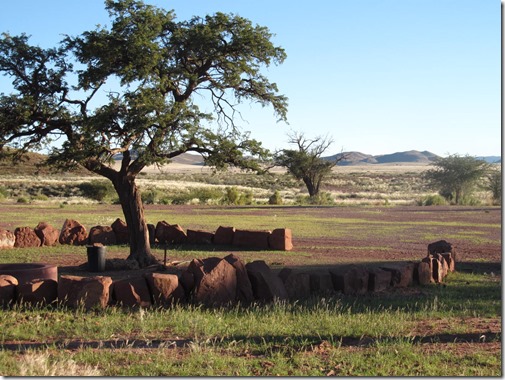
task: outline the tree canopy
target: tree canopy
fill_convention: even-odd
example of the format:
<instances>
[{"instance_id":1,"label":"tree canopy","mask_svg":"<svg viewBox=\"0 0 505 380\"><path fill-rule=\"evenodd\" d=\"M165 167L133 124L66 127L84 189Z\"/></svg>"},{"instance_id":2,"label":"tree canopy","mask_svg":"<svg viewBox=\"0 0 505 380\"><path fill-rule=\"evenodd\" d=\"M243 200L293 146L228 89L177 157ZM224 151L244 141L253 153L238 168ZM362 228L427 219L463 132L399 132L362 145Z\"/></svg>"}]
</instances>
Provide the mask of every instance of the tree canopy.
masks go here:
<instances>
[{"instance_id":1,"label":"tree canopy","mask_svg":"<svg viewBox=\"0 0 505 380\"><path fill-rule=\"evenodd\" d=\"M465 197L470 197L480 179L489 171L489 165L484 161L468 155L462 156L456 154L445 157L440 157L432 163L433 169L426 171L424 176L429 182L432 187L439 190L440 195L456 204L461 204L465 199Z\"/></svg>"},{"instance_id":2,"label":"tree canopy","mask_svg":"<svg viewBox=\"0 0 505 380\"><path fill-rule=\"evenodd\" d=\"M296 178L304 182L311 198L316 197L319 193L321 184L324 178L330 174L333 167L340 161L345 158L342 154L337 156L334 160L323 159L322 155L333 143L333 139L327 136L320 136L312 139L308 138L301 132L293 132L288 135L290 144L296 145L296 149L283 149L275 154L275 164L286 168L288 172Z\"/></svg>"},{"instance_id":3,"label":"tree canopy","mask_svg":"<svg viewBox=\"0 0 505 380\"><path fill-rule=\"evenodd\" d=\"M286 120L287 98L278 93L278 87L262 74L262 67L282 63L286 57L285 51L271 42L272 35L266 27L253 25L251 21L236 15L219 13L177 22L174 12L155 7L136 0L106 0L105 4L112 21L110 28L99 27L75 37L67 36L58 46L47 49L31 45L27 35L13 36L4 33L0 41L0 72L12 78L13 93L0 95L0 146L4 155L14 153L19 156L26 152L49 148L49 163L61 169L80 165L111 180L118 194L132 236L130 242L131 256L145 264L152 261L141 201L134 179L146 165L167 163L172 158L185 152L199 152L208 164L219 168L234 165L245 168L257 168L257 161L250 159L263 156L268 152L247 132L243 132L236 124L237 105L247 100L271 107L279 120ZM201 95L213 105L212 111L202 112L196 103L196 95ZM122 159L117 170L110 164L117 155Z\"/></svg>"}]
</instances>

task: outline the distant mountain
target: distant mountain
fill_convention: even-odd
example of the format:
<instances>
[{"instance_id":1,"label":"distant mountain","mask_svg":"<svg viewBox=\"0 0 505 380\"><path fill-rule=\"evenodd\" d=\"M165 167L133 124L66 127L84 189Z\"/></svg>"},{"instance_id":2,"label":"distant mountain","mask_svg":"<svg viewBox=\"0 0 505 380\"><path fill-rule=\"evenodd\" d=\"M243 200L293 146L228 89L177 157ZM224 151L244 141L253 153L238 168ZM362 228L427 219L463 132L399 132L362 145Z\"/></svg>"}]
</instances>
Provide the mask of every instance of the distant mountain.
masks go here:
<instances>
[{"instance_id":1,"label":"distant mountain","mask_svg":"<svg viewBox=\"0 0 505 380\"><path fill-rule=\"evenodd\" d=\"M428 151L424 151L410 150L412 151L399 152L375 156L358 152L346 152L337 154L329 157L325 157L325 159L332 160L338 159L344 155L344 159L337 165L347 165L370 164L404 163L414 163L427 164L432 162L438 158L439 156Z\"/></svg>"},{"instance_id":2,"label":"distant mountain","mask_svg":"<svg viewBox=\"0 0 505 380\"><path fill-rule=\"evenodd\" d=\"M376 164L405 163L410 163L427 164L431 163L441 156L437 155L428 151L424 151L410 150L411 151L399 152L375 156L354 151L341 153L331 156L322 158L329 160L334 160L340 158L343 154L345 158L337 164L342 166L349 165ZM481 156L475 158L484 160L489 163L501 163L501 156Z\"/></svg>"},{"instance_id":3,"label":"distant mountain","mask_svg":"<svg viewBox=\"0 0 505 380\"><path fill-rule=\"evenodd\" d=\"M480 156L475 158L480 159L485 161L488 163L501 163L501 156Z\"/></svg>"}]
</instances>

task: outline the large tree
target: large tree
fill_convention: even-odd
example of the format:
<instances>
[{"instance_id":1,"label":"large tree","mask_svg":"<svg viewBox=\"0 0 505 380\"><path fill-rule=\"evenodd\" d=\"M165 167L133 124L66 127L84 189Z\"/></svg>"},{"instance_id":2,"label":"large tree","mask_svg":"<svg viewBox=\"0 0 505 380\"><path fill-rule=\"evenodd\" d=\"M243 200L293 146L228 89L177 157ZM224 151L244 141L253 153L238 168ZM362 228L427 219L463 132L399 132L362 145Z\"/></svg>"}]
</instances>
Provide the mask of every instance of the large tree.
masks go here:
<instances>
[{"instance_id":1,"label":"large tree","mask_svg":"<svg viewBox=\"0 0 505 380\"><path fill-rule=\"evenodd\" d=\"M439 194L458 205L464 202L465 197L469 197L479 182L488 172L490 165L484 161L468 155L464 156L455 154L445 157L440 157L431 164L434 168L426 171L423 176L429 183L431 187L439 190Z\"/></svg>"},{"instance_id":2,"label":"large tree","mask_svg":"<svg viewBox=\"0 0 505 380\"><path fill-rule=\"evenodd\" d=\"M276 152L274 160L275 164L286 168L288 172L296 178L303 181L306 186L311 198L317 197L323 180L330 174L332 169L336 164L347 157L343 154L336 155L333 159L324 159L322 156L333 143L333 139L328 136L320 136L313 138L308 138L301 132L291 132L288 136L288 142L296 146L296 149L284 149Z\"/></svg>"},{"instance_id":3,"label":"large tree","mask_svg":"<svg viewBox=\"0 0 505 380\"><path fill-rule=\"evenodd\" d=\"M202 154L207 164L220 168L230 165L255 169L256 163L250 158L259 157L266 153L259 142L252 139L235 124L238 103L249 101L272 107L279 120L286 120L287 100L261 72L264 66L282 63L286 56L284 50L271 42L272 35L266 27L252 25L250 21L239 16L220 13L177 22L174 13L134 0L106 0L105 5L111 18L111 28L100 27L76 37L67 36L57 47L47 49L30 45L27 35L13 36L4 33L0 43L0 72L11 77L13 90L10 94L0 94L0 144L3 154L21 155L26 152L50 147L48 162L61 169L79 165L110 180L117 192L130 233L130 257L144 266L157 262L151 252L141 196L135 182L137 176L146 165L167 163L172 158L185 152L197 152ZM201 112L194 99L207 99L210 111ZM113 157L122 157L119 169L111 165Z\"/></svg>"}]
</instances>

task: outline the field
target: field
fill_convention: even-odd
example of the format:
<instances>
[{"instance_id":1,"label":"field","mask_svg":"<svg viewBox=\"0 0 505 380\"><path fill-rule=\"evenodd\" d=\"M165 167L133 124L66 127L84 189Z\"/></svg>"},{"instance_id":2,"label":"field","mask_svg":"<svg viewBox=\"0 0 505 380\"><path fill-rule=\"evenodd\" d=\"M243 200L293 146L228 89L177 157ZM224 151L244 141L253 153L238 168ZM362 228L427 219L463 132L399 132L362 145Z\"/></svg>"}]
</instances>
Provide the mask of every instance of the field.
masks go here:
<instances>
[{"instance_id":1,"label":"field","mask_svg":"<svg viewBox=\"0 0 505 380\"><path fill-rule=\"evenodd\" d=\"M32 308L21 305L1 312L0 375L77 375L130 376L224 375L233 376L502 376L501 341L501 209L484 201L478 206L418 206L415 200L430 193L419 180L419 173L426 168L403 167L347 168L333 178L325 189L335 199L331 205L310 205L294 201L304 189L280 174L267 181L252 175L216 176L182 167L169 173L149 172L140 178L144 189L178 189L182 192L191 187L236 187L254 192L256 201L250 205L227 205L198 202L177 205L154 202L145 206L149 224L163 220L187 228L213 231L220 225L231 225L237 228L263 229L292 228L294 249L290 252L237 250L232 247L221 250L210 250L195 246L168 247L168 261L176 261L235 253L245 261L264 260L273 268L292 267L306 270L355 263L371 266L384 262L419 260L427 254L427 244L443 238L456 246L459 263L443 285L418 286L356 297L332 295L295 302L210 309L197 306L175 306L170 309L142 309L134 311L112 307L102 311L67 310L63 308ZM20 226L34 226L43 220L59 228L66 218L74 218L88 227L109 224L122 215L119 205L87 201L80 196L37 197L30 190L28 177L0 177L0 185L12 192L0 205L0 228L13 229ZM61 273L81 273L74 268L87 261L84 247L59 246L50 248L4 250L0 252L0 262L45 262L58 264ZM56 179L46 176L37 181L39 191L89 179L74 177ZM283 205L268 205L264 200L275 188L281 192L285 201ZM107 247L107 258L126 258L127 246ZM163 246L153 250L161 261L164 254ZM16 201L21 196L32 198L26 203Z\"/></svg>"}]
</instances>

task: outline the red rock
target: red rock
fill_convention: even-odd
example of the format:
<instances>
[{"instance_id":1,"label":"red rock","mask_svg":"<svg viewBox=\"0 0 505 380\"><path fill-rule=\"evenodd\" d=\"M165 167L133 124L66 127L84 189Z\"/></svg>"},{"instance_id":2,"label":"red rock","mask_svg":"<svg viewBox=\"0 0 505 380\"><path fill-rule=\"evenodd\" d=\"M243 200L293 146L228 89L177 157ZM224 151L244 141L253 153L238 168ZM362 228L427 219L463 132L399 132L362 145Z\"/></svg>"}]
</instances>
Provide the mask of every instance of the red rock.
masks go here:
<instances>
[{"instance_id":1,"label":"red rock","mask_svg":"<svg viewBox=\"0 0 505 380\"><path fill-rule=\"evenodd\" d=\"M227 227L219 226L214 235L213 243L217 245L232 245L235 232L235 228L233 227Z\"/></svg>"},{"instance_id":2,"label":"red rock","mask_svg":"<svg viewBox=\"0 0 505 380\"><path fill-rule=\"evenodd\" d=\"M190 244L200 244L205 245L212 244L214 236L214 234L210 232L198 230L194 230L188 229L187 232L187 242Z\"/></svg>"},{"instance_id":3,"label":"red rock","mask_svg":"<svg viewBox=\"0 0 505 380\"><path fill-rule=\"evenodd\" d=\"M411 285L413 281L414 269L415 266L413 262L407 262L405 263L393 264L389 264L386 266L381 267L381 269L391 272L391 286L396 287L407 287Z\"/></svg>"},{"instance_id":4,"label":"red rock","mask_svg":"<svg viewBox=\"0 0 505 380\"><path fill-rule=\"evenodd\" d=\"M239 257L233 254L231 254L223 258L235 268L237 280L237 300L241 302L248 303L253 302L254 298L252 287L246 268L244 264Z\"/></svg>"},{"instance_id":5,"label":"red rock","mask_svg":"<svg viewBox=\"0 0 505 380\"><path fill-rule=\"evenodd\" d=\"M453 251L453 247L452 244L444 240L440 240L435 242L428 244L428 253L432 255L436 253L440 253L451 252Z\"/></svg>"},{"instance_id":6,"label":"red rock","mask_svg":"<svg viewBox=\"0 0 505 380\"><path fill-rule=\"evenodd\" d=\"M83 277L67 275L61 275L58 284L58 300L68 307L76 308L82 305L85 309L89 309L97 307L101 308L105 308L109 302L109 290L113 280L109 277L102 276L88 277Z\"/></svg>"},{"instance_id":7,"label":"red rock","mask_svg":"<svg viewBox=\"0 0 505 380\"><path fill-rule=\"evenodd\" d=\"M29 304L34 306L37 305L39 306L53 303L58 297L58 282L54 280L37 280L37 279L23 284L19 284L17 288L17 302Z\"/></svg>"},{"instance_id":8,"label":"red rock","mask_svg":"<svg viewBox=\"0 0 505 380\"><path fill-rule=\"evenodd\" d=\"M360 295L365 294L368 290L368 286L369 274L367 270L359 266L353 265L352 266L330 271L330 272L335 290L341 291L345 294L354 295Z\"/></svg>"},{"instance_id":9,"label":"red rock","mask_svg":"<svg viewBox=\"0 0 505 380\"><path fill-rule=\"evenodd\" d=\"M391 285L392 271L386 271L382 269L378 268L374 268L369 271L368 291L373 292L378 292L386 290Z\"/></svg>"},{"instance_id":10,"label":"red rock","mask_svg":"<svg viewBox=\"0 0 505 380\"><path fill-rule=\"evenodd\" d=\"M116 245L116 235L111 227L107 226L95 226L90 229L88 240L88 244L101 244L106 246L109 245Z\"/></svg>"},{"instance_id":11,"label":"red rock","mask_svg":"<svg viewBox=\"0 0 505 380\"><path fill-rule=\"evenodd\" d=\"M310 274L301 272L297 272L289 268L285 268L279 273L279 277L283 282L289 299L294 300L299 300L307 298L310 296Z\"/></svg>"},{"instance_id":12,"label":"red rock","mask_svg":"<svg viewBox=\"0 0 505 380\"><path fill-rule=\"evenodd\" d=\"M439 270L440 272L439 278L440 276L440 281L438 282L442 282L443 278L445 278L449 272L449 266L442 254L438 254L438 253L433 255L433 258L437 260L440 268Z\"/></svg>"},{"instance_id":13,"label":"red rock","mask_svg":"<svg viewBox=\"0 0 505 380\"><path fill-rule=\"evenodd\" d=\"M184 231L181 226L177 225L171 225L164 221L161 221L157 223L155 230L155 237L159 244L178 244L185 243L187 239L186 233Z\"/></svg>"},{"instance_id":14,"label":"red rock","mask_svg":"<svg viewBox=\"0 0 505 380\"><path fill-rule=\"evenodd\" d=\"M116 240L116 244L123 245L129 244L129 233L127 224L119 218L117 218L111 226L111 227L114 232Z\"/></svg>"},{"instance_id":15,"label":"red rock","mask_svg":"<svg viewBox=\"0 0 505 380\"><path fill-rule=\"evenodd\" d=\"M268 243L271 232L269 231L263 231L241 230L235 230L233 241L232 245L242 247L252 248L266 250L270 249Z\"/></svg>"},{"instance_id":16,"label":"red rock","mask_svg":"<svg viewBox=\"0 0 505 380\"><path fill-rule=\"evenodd\" d=\"M419 262L414 273L414 276L417 281L420 285L427 285L434 282L432 271L431 262L431 258L426 258Z\"/></svg>"},{"instance_id":17,"label":"red rock","mask_svg":"<svg viewBox=\"0 0 505 380\"><path fill-rule=\"evenodd\" d=\"M60 244L77 245L83 245L87 244L88 237L86 229L83 225L76 221L71 219L66 219L63 225L60 233L59 240Z\"/></svg>"},{"instance_id":18,"label":"red rock","mask_svg":"<svg viewBox=\"0 0 505 380\"><path fill-rule=\"evenodd\" d=\"M287 228L280 229L274 229L269 237L268 243L270 248L276 250L289 251L293 249L292 238L292 234L291 229Z\"/></svg>"},{"instance_id":19,"label":"red rock","mask_svg":"<svg viewBox=\"0 0 505 380\"><path fill-rule=\"evenodd\" d=\"M15 229L14 233L16 240L14 246L19 248L34 247L41 247L41 240L37 235L34 230L29 227L20 227Z\"/></svg>"},{"instance_id":20,"label":"red rock","mask_svg":"<svg viewBox=\"0 0 505 380\"><path fill-rule=\"evenodd\" d=\"M130 278L113 282L112 299L118 304L127 307L149 307L152 303L151 296L146 279L143 277L138 277L134 278Z\"/></svg>"},{"instance_id":21,"label":"red rock","mask_svg":"<svg viewBox=\"0 0 505 380\"><path fill-rule=\"evenodd\" d=\"M442 253L440 254L445 260L448 266L448 271L450 272L454 272L455 270L455 261L451 252L446 252L448 253Z\"/></svg>"},{"instance_id":22,"label":"red rock","mask_svg":"<svg viewBox=\"0 0 505 380\"><path fill-rule=\"evenodd\" d=\"M312 293L329 293L334 292L334 289L331 276L329 272L314 272L310 274L310 285Z\"/></svg>"},{"instance_id":23,"label":"red rock","mask_svg":"<svg viewBox=\"0 0 505 380\"><path fill-rule=\"evenodd\" d=\"M245 265L252 287L253 292L255 299L268 302L278 299L282 300L288 298L288 294L282 281L279 277L275 275L264 261L258 260Z\"/></svg>"},{"instance_id":24,"label":"red rock","mask_svg":"<svg viewBox=\"0 0 505 380\"><path fill-rule=\"evenodd\" d=\"M151 273L147 273L145 277L153 299L153 303L156 305L168 306L178 302L184 301L185 293L184 289L180 283L177 275L173 274Z\"/></svg>"},{"instance_id":25,"label":"red rock","mask_svg":"<svg viewBox=\"0 0 505 380\"><path fill-rule=\"evenodd\" d=\"M41 246L52 246L57 245L60 231L56 229L48 223L44 222L40 222L36 227L34 231L41 241Z\"/></svg>"},{"instance_id":26,"label":"red rock","mask_svg":"<svg viewBox=\"0 0 505 380\"><path fill-rule=\"evenodd\" d=\"M0 275L0 306L4 307L9 305L13 303L16 299L16 288L18 285L18 281L15 277L8 275Z\"/></svg>"},{"instance_id":27,"label":"red rock","mask_svg":"<svg viewBox=\"0 0 505 380\"><path fill-rule=\"evenodd\" d=\"M225 260L218 258L213 257L200 260L193 260L188 269L189 272L193 273L195 280L194 301L208 306L216 306L225 305L236 301L237 295L237 278L235 268Z\"/></svg>"},{"instance_id":28,"label":"red rock","mask_svg":"<svg viewBox=\"0 0 505 380\"><path fill-rule=\"evenodd\" d=\"M15 235L11 231L0 228L0 249L11 248L13 248L15 244L16 239Z\"/></svg>"}]
</instances>

